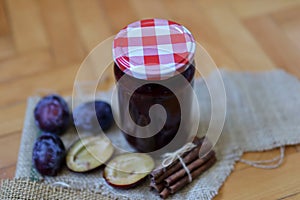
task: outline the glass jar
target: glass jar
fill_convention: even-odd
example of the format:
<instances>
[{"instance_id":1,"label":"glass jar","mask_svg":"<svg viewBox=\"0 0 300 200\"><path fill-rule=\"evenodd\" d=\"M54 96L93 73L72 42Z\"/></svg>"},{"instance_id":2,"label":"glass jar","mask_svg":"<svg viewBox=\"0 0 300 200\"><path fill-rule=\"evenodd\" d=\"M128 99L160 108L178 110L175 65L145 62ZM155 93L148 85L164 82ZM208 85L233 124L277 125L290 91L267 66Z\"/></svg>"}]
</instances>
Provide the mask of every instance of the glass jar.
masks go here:
<instances>
[{"instance_id":1,"label":"glass jar","mask_svg":"<svg viewBox=\"0 0 300 200\"><path fill-rule=\"evenodd\" d=\"M193 58L195 50L195 43L193 37L189 31L181 25L171 21L160 19L148 19L132 23L120 31L115 38L113 46L114 68L114 73L117 83L119 110L119 116L121 124L121 128L128 143L141 152L152 152L162 148L171 142L177 134L181 134L179 138L181 141L185 141L191 126L192 91L186 88L193 86L195 70L195 64ZM161 113L154 113L150 119L149 112L150 108L156 104L160 105L164 108L166 115L165 122L160 130L149 137L137 137L142 134L149 135L147 132L152 130L145 129L144 133L138 133L136 127L145 127L151 123L158 124L163 120ZM180 125L183 128L179 131Z\"/></svg>"}]
</instances>

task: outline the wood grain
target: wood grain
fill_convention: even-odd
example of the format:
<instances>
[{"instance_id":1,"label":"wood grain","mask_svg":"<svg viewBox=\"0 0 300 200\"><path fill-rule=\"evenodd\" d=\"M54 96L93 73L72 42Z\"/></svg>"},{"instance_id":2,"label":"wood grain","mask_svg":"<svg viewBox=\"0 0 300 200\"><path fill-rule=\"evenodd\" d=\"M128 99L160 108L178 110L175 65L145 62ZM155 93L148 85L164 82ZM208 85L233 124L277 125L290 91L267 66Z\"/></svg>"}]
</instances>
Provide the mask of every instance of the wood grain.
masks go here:
<instances>
[{"instance_id":1,"label":"wood grain","mask_svg":"<svg viewBox=\"0 0 300 200\"><path fill-rule=\"evenodd\" d=\"M0 179L7 179L14 176L16 168L16 166L14 163L13 165L6 167L0 169Z\"/></svg>"},{"instance_id":2,"label":"wood grain","mask_svg":"<svg viewBox=\"0 0 300 200\"><path fill-rule=\"evenodd\" d=\"M20 53L31 50L39 48L44 48L48 47L49 43L46 32L45 27L41 18L40 11L36 1L32 0L21 0L17 1L13 0L14 1L7 0L5 5L7 6L8 13L10 24L12 31L12 36L13 36L16 48Z\"/></svg>"},{"instance_id":3,"label":"wood grain","mask_svg":"<svg viewBox=\"0 0 300 200\"><path fill-rule=\"evenodd\" d=\"M228 4L224 1L220 1L220 3L214 4L204 4L206 5L205 9L208 13L212 20L214 25L220 33L220 37L224 46L226 46L230 54L234 56L238 63L241 69L250 70L265 70L274 68L274 64L270 59L263 51L256 39L247 29L231 10ZM232 31L237 30L239 31Z\"/></svg>"},{"instance_id":4,"label":"wood grain","mask_svg":"<svg viewBox=\"0 0 300 200\"><path fill-rule=\"evenodd\" d=\"M299 175L298 170L300 159L300 153L287 155L285 161L280 168L272 170L257 169L253 168L248 168L244 170L234 172L228 179L225 185L222 189L219 196L214 199L225 199L223 193L226 194L226 199L236 200L245 199L279 199L287 196L291 194L300 192L300 187L299 189L300 181L300 173ZM226 187L226 184L231 184L231 187Z\"/></svg>"},{"instance_id":5,"label":"wood grain","mask_svg":"<svg viewBox=\"0 0 300 200\"><path fill-rule=\"evenodd\" d=\"M0 155L1 160L0 163L0 168L4 168L16 164L16 159L18 154L20 141L21 136L20 132L17 131L7 135L0 137L0 144L1 148Z\"/></svg>"},{"instance_id":6,"label":"wood grain","mask_svg":"<svg viewBox=\"0 0 300 200\"><path fill-rule=\"evenodd\" d=\"M0 82L9 82L9 81L24 77L28 75L29 75L40 72L45 70L51 66L53 66L52 57L49 51L48 50L38 49L40 50L26 52L26 53L11 57L11 58L4 60L0 63ZM19 70L20 68L20 62L24 66L24 70Z\"/></svg>"},{"instance_id":7,"label":"wood grain","mask_svg":"<svg viewBox=\"0 0 300 200\"><path fill-rule=\"evenodd\" d=\"M74 18L74 22L81 38L84 47L87 52L91 51L93 48L112 34L110 25L107 19L103 9L101 8L101 4L96 0L91 0L87 2L84 2L80 0L71 0L70 4Z\"/></svg>"},{"instance_id":8,"label":"wood grain","mask_svg":"<svg viewBox=\"0 0 300 200\"><path fill-rule=\"evenodd\" d=\"M26 106L26 100L28 96L37 94L40 89L51 89L64 95L72 94L73 84L77 71L82 61L95 46L108 37L116 33L127 24L140 19L157 17L170 19L183 24L191 30L199 43L206 48L218 66L234 70L259 71L269 70L278 68L283 69L300 78L300 0L230 0L226 1L216 0L189 0L185 1L177 0L85 0L0 0L0 151L0 178L12 178L14 174ZM219 200L250 199L300 199L300 172L300 145L287 147L285 163L279 168L274 170L261 170L238 163L215 199ZM269 159L278 155L279 151L275 150L259 153L246 153L242 158L250 160ZM114 80L111 69L106 73L101 84L101 88L107 88L113 84Z\"/></svg>"},{"instance_id":9,"label":"wood grain","mask_svg":"<svg viewBox=\"0 0 300 200\"><path fill-rule=\"evenodd\" d=\"M1 1L0 2L0 36L1 36L9 34L10 30L9 24L8 21L7 14L5 10L5 4L3 0Z\"/></svg>"},{"instance_id":10,"label":"wood grain","mask_svg":"<svg viewBox=\"0 0 300 200\"><path fill-rule=\"evenodd\" d=\"M14 44L12 37L8 35L9 36L1 36L0 39L0 60L2 60L15 55L16 52Z\"/></svg>"},{"instance_id":11,"label":"wood grain","mask_svg":"<svg viewBox=\"0 0 300 200\"><path fill-rule=\"evenodd\" d=\"M276 65L287 70L289 72L300 76L300 71L294 66L300 66L299 51L296 45L291 41L287 37L287 36L269 16L262 16L255 19L250 19L245 21L246 25L260 43L264 49L267 54L272 58Z\"/></svg>"},{"instance_id":12,"label":"wood grain","mask_svg":"<svg viewBox=\"0 0 300 200\"><path fill-rule=\"evenodd\" d=\"M9 84L9 89L7 89L8 85L2 84L0 86L0 90L2 95L0 101L1 107L5 107L9 105L19 103L27 100L28 95L29 96L38 94L38 89L50 89L59 92L67 89L71 93L73 88L73 84L77 70L78 65L74 64L72 65L71 64L64 66L58 65L56 70L46 70L26 76L24 76L15 80L6 82Z\"/></svg>"},{"instance_id":13,"label":"wood grain","mask_svg":"<svg viewBox=\"0 0 300 200\"><path fill-rule=\"evenodd\" d=\"M27 102L25 100L24 102L16 104L16 105L9 106L1 109L0 122L0 130L1 130L0 134L0 138L2 137L10 134L16 132L20 133L22 130L22 126L23 126L25 111Z\"/></svg>"},{"instance_id":14,"label":"wood grain","mask_svg":"<svg viewBox=\"0 0 300 200\"><path fill-rule=\"evenodd\" d=\"M56 0L43 0L39 1L41 9L42 14L47 31L49 35L49 41L52 43L51 48L53 52L55 60L59 64L66 64L72 61L80 61L84 58L84 54L77 31L74 25L70 11L68 3L66 1Z\"/></svg>"}]
</instances>

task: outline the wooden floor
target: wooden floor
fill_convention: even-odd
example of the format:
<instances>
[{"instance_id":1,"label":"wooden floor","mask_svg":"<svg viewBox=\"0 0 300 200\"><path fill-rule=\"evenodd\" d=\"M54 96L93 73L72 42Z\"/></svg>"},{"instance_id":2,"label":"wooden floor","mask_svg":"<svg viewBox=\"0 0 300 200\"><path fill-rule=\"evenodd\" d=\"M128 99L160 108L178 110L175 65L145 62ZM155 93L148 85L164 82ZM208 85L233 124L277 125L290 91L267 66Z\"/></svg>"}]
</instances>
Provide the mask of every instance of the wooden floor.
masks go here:
<instances>
[{"instance_id":1,"label":"wooden floor","mask_svg":"<svg viewBox=\"0 0 300 200\"><path fill-rule=\"evenodd\" d=\"M129 23L142 18L154 17L171 19L183 24L191 30L195 37L209 52L218 66L236 70L246 70L251 71L281 68L300 78L300 0L189 0L185 1L179 0L91 0L85 1L75 0L0 0L0 151L0 178L12 178L14 174L23 123L27 97L36 93L39 88L50 88L62 94L71 94L75 75L80 64L88 53L100 42L112 35ZM287 156L282 166L274 170L267 170L257 169L238 163L218 195L216 200L265 199L300 199L300 146L287 147ZM276 150L270 152L260 153L247 153L243 158L250 159L267 159L276 156L280 151ZM113 80L112 75L106 84L110 84Z\"/></svg>"}]
</instances>

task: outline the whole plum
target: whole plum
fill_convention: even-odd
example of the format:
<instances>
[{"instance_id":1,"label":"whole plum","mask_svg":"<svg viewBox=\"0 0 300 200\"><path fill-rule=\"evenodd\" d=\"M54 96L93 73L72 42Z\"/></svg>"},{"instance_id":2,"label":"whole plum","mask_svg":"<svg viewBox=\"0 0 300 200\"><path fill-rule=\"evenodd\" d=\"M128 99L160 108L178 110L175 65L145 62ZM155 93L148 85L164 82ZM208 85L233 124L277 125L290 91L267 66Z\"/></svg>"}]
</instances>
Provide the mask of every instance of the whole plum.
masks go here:
<instances>
[{"instance_id":1,"label":"whole plum","mask_svg":"<svg viewBox=\"0 0 300 200\"><path fill-rule=\"evenodd\" d=\"M78 107L74 109L73 114L74 123L77 129L87 131L96 132L100 131L100 126L103 131L104 131L108 130L112 125L114 121L111 106L107 103L103 101L99 101L89 102L85 103L78 106Z\"/></svg>"},{"instance_id":2,"label":"whole plum","mask_svg":"<svg viewBox=\"0 0 300 200\"><path fill-rule=\"evenodd\" d=\"M42 131L47 132L53 133L60 134L66 130L69 124L70 120L70 114L68 106L66 102L63 98L58 95L48 95L40 100L36 106L34 112L35 121L37 125Z\"/></svg>"},{"instance_id":3,"label":"whole plum","mask_svg":"<svg viewBox=\"0 0 300 200\"><path fill-rule=\"evenodd\" d=\"M65 147L59 136L56 135L51 133L43 133L41 136L36 139L33 150L32 158L33 164L36 169L40 174L50 176L55 176L61 168L64 161L65 156L66 152L65 151Z\"/></svg>"}]
</instances>

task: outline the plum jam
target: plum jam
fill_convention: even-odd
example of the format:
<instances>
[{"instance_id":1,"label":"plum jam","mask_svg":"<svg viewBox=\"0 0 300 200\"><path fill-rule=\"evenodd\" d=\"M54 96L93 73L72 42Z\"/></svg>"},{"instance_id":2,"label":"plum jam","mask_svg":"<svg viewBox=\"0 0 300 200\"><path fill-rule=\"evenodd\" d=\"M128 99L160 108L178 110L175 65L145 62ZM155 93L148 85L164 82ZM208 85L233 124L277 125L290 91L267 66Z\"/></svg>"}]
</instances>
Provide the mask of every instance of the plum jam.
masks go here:
<instances>
[{"instance_id":1,"label":"plum jam","mask_svg":"<svg viewBox=\"0 0 300 200\"><path fill-rule=\"evenodd\" d=\"M119 116L121 124L121 129L128 143L140 152L152 152L160 149L166 146L174 139L177 134L181 134L178 138L182 141L187 140L185 133L189 132L191 126L192 92L189 88L192 88L195 71L195 64L193 58L195 47L195 43L191 34L186 28L181 25L171 21L160 19L149 19L132 23L120 31L115 38L113 46L114 66L114 73L117 84L119 111ZM136 127L145 127L151 124L159 124L164 120L166 121L157 132L151 134L152 128L142 130ZM149 112L154 105L159 105L163 107L165 114L165 119L163 119L163 114L156 112L150 116Z\"/></svg>"}]
</instances>

